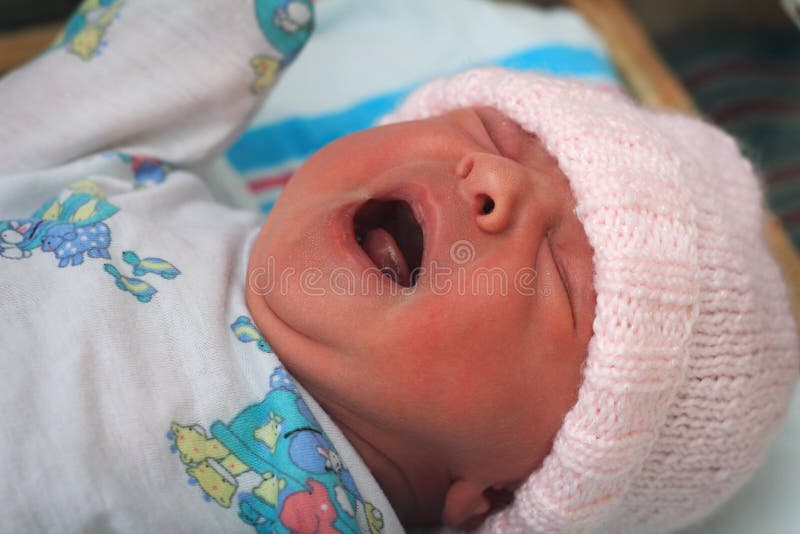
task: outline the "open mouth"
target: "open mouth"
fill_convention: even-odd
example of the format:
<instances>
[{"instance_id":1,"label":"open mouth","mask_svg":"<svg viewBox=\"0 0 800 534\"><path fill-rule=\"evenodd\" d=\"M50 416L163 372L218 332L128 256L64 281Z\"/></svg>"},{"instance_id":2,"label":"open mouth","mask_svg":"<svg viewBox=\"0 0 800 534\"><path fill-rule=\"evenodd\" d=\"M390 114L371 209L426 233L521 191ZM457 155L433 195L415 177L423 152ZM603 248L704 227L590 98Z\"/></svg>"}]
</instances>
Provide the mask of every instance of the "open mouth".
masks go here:
<instances>
[{"instance_id":1,"label":"open mouth","mask_svg":"<svg viewBox=\"0 0 800 534\"><path fill-rule=\"evenodd\" d=\"M415 285L419 273L423 251L423 232L408 203L401 200L383 200L371 199L359 208L354 217L354 232L356 240L381 273L400 285L407 287Z\"/></svg>"}]
</instances>

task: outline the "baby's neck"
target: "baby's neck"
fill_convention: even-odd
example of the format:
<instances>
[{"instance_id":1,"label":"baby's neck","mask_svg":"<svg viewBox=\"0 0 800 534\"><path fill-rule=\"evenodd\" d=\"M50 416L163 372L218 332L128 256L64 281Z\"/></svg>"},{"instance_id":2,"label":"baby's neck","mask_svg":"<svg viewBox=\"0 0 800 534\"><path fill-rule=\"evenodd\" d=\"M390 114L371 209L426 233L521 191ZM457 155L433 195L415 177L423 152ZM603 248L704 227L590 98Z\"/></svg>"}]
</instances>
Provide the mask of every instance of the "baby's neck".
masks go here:
<instances>
[{"instance_id":1,"label":"baby's neck","mask_svg":"<svg viewBox=\"0 0 800 534\"><path fill-rule=\"evenodd\" d=\"M389 430L378 428L363 421L359 417L337 403L329 403L320 397L316 399L336 423L364 461L381 487L404 526L432 526L440 524L445 495L450 482L445 463L432 462L429 455L424 453L421 447L414 446Z\"/></svg>"}]
</instances>

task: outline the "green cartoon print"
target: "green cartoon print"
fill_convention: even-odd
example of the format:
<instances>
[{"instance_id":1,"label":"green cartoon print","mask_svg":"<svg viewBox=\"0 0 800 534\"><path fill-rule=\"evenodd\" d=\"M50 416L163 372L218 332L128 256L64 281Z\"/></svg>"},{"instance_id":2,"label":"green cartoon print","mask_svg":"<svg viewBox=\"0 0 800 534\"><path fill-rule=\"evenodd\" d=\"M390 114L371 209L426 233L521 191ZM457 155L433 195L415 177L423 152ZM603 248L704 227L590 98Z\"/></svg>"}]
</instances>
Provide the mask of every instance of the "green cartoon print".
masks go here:
<instances>
[{"instance_id":1,"label":"green cartoon print","mask_svg":"<svg viewBox=\"0 0 800 534\"><path fill-rule=\"evenodd\" d=\"M239 317L230 325L231 329L239 341L246 342L255 342L257 347L264 352L272 352L271 348L258 329L254 325L249 317L244 315Z\"/></svg>"},{"instance_id":2,"label":"green cartoon print","mask_svg":"<svg viewBox=\"0 0 800 534\"><path fill-rule=\"evenodd\" d=\"M129 277L122 275L116 267L108 262L103 265L104 271L111 275L115 281L115 285L121 290L132 294L140 303L149 303L153 297L157 292L156 288L141 279Z\"/></svg>"},{"instance_id":3,"label":"green cartoon print","mask_svg":"<svg viewBox=\"0 0 800 534\"><path fill-rule=\"evenodd\" d=\"M135 252L130 251L124 251L122 255L123 261L131 266L133 274L137 276L142 276L148 273L153 273L167 280L174 279L182 272L170 262L161 258L153 257L140 258Z\"/></svg>"},{"instance_id":4,"label":"green cartoon print","mask_svg":"<svg viewBox=\"0 0 800 534\"><path fill-rule=\"evenodd\" d=\"M100 55L102 48L106 45L105 36L109 27L118 16L125 0L84 0L67 22L64 28L56 38L51 48L65 47L67 51L86 61Z\"/></svg>"},{"instance_id":5,"label":"green cartoon print","mask_svg":"<svg viewBox=\"0 0 800 534\"><path fill-rule=\"evenodd\" d=\"M172 452L176 454L184 466L190 485L199 487L205 499L227 509L238 503L238 517L260 533L359 533L381 534L384 521L380 510L363 499L350 472L300 395L294 381L283 367L277 367L270 376L270 387L263 399L246 407L227 422L214 421L207 430L199 424L172 423L167 435Z\"/></svg>"},{"instance_id":6,"label":"green cartoon print","mask_svg":"<svg viewBox=\"0 0 800 534\"><path fill-rule=\"evenodd\" d=\"M122 253L122 260L130 266L133 274L137 276L144 276L152 273L166 280L170 280L175 278L182 272L169 261L156 257L149 257L141 258L135 251L127 250ZM129 293L142 303L150 302L158 290L151 284L141 279L123 275L118 268L109 263L105 263L102 268L114 278L115 285L121 290Z\"/></svg>"}]
</instances>

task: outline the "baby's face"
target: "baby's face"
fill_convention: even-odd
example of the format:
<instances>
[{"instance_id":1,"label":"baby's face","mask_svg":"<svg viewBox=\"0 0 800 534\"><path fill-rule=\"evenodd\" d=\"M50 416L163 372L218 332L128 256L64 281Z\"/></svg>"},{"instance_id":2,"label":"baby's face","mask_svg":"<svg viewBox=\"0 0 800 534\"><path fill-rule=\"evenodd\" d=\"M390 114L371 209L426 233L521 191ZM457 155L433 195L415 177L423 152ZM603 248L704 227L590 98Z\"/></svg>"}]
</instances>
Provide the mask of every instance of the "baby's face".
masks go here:
<instances>
[{"instance_id":1,"label":"baby's face","mask_svg":"<svg viewBox=\"0 0 800 534\"><path fill-rule=\"evenodd\" d=\"M256 322L290 371L334 416L394 430L432 451L460 449L448 461L505 478L510 483L520 480L541 463L567 410L575 403L593 320L592 251L574 211L575 204L566 178L538 140L492 108L465 108L434 118L379 127L342 138L319 151L296 172L271 212L253 249L249 267L248 304Z\"/></svg>"}]
</instances>

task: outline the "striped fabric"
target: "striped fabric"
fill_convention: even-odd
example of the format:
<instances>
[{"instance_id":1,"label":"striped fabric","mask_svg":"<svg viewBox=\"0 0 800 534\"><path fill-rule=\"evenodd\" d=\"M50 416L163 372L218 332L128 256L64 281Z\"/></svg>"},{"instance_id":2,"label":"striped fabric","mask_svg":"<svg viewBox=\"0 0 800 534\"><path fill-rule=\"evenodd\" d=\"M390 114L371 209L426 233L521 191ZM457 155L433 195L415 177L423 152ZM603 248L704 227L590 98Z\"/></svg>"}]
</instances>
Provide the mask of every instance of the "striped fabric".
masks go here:
<instances>
[{"instance_id":1,"label":"striped fabric","mask_svg":"<svg viewBox=\"0 0 800 534\"><path fill-rule=\"evenodd\" d=\"M255 195L262 196L261 211L268 211L280 191L298 165L319 148L339 137L373 126L379 118L393 110L419 83L410 86L371 97L341 110L336 110L326 114L308 117L295 117L250 128L231 146L226 155L228 162L238 174L246 177L247 189ZM577 76L602 76L613 77L612 67L608 60L589 50L556 45L532 48L486 63L521 70L532 70Z\"/></svg>"},{"instance_id":2,"label":"striped fabric","mask_svg":"<svg viewBox=\"0 0 800 534\"><path fill-rule=\"evenodd\" d=\"M210 186L217 197L239 206L268 212L296 168L312 153L338 137L373 126L380 117L393 110L411 91L428 80L477 66L496 65L519 70L533 70L578 77L617 87L617 77L601 40L580 16L568 9L546 9L487 0L384 0L366 3L361 0L326 0L316 3L317 30L300 56L286 72L247 130L230 147L225 155L199 174L210 176Z\"/></svg>"},{"instance_id":3,"label":"striped fabric","mask_svg":"<svg viewBox=\"0 0 800 534\"><path fill-rule=\"evenodd\" d=\"M661 43L666 60L682 79L700 108L707 117L736 137L761 174L769 206L781 219L796 247L800 247L800 32L788 23L785 29L769 29L757 34L732 29L724 33L719 29L710 34L706 31L690 32L673 36Z\"/></svg>"}]
</instances>

